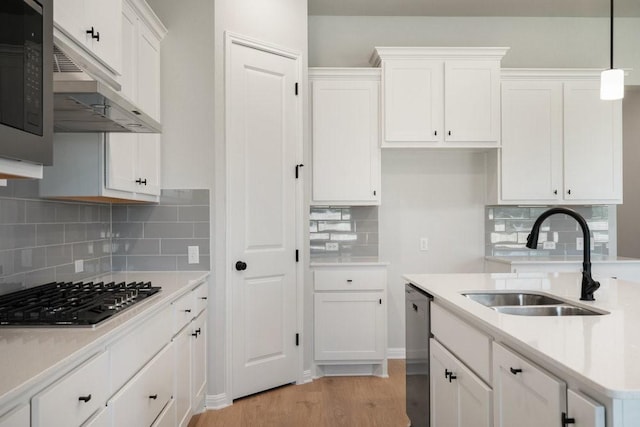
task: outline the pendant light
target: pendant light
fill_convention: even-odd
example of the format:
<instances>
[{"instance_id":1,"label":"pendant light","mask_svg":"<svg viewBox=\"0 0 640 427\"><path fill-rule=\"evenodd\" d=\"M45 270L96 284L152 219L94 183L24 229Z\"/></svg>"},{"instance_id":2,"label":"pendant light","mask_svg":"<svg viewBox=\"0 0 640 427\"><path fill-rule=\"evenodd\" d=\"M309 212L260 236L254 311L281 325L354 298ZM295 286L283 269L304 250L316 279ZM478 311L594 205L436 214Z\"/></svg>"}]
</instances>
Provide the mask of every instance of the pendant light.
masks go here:
<instances>
[{"instance_id":1,"label":"pendant light","mask_svg":"<svg viewBox=\"0 0 640 427\"><path fill-rule=\"evenodd\" d=\"M623 98L624 94L624 71L621 69L613 69L614 41L614 0L610 0L610 69L601 72L601 76L600 99L605 100L618 100Z\"/></svg>"}]
</instances>

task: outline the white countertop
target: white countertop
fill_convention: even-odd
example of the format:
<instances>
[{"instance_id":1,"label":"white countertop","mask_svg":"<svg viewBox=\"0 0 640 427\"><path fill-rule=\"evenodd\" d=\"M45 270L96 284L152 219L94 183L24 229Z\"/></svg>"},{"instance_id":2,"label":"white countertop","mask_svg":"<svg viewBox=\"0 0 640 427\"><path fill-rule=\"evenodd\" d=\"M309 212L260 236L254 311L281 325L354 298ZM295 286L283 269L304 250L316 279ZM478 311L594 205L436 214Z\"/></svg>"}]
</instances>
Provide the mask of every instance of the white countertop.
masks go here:
<instances>
[{"instance_id":1,"label":"white countertop","mask_svg":"<svg viewBox=\"0 0 640 427\"><path fill-rule=\"evenodd\" d=\"M388 262L380 261L378 257L324 257L320 258L312 258L310 261L310 267L337 266L385 266L390 264Z\"/></svg>"},{"instance_id":2,"label":"white countertop","mask_svg":"<svg viewBox=\"0 0 640 427\"><path fill-rule=\"evenodd\" d=\"M627 399L640 399L640 284L614 279L602 279L600 289L595 292L596 302L580 301L581 273L496 273L492 274L416 274L404 275L405 279L433 295L435 301L494 337L526 355L529 354L564 373L591 388L612 398ZM576 305L604 310L611 314L591 316L522 316L502 314L464 297L461 292L474 290L533 290L546 294L558 296Z\"/></svg>"},{"instance_id":3,"label":"white countertop","mask_svg":"<svg viewBox=\"0 0 640 427\"><path fill-rule=\"evenodd\" d=\"M195 272L127 272L107 274L92 280L115 281L151 281L153 286L159 286L163 289L157 294L135 305L94 328L75 327L33 328L0 327L0 355L2 362L0 366L0 402L13 397L35 384L42 378L56 372L77 361L89 347L98 345L107 341L131 325L130 321L139 321L154 313L155 309L171 301L207 276L209 272L199 271Z\"/></svg>"},{"instance_id":4,"label":"white countertop","mask_svg":"<svg viewBox=\"0 0 640 427\"><path fill-rule=\"evenodd\" d=\"M528 256L513 256L509 257L503 256L485 256L486 260L508 264L526 263L529 264L547 264L551 263L582 264L583 260L583 255L549 256ZM591 260L592 264L605 263L640 263L640 259L624 257L614 256L595 255L591 254Z\"/></svg>"}]
</instances>

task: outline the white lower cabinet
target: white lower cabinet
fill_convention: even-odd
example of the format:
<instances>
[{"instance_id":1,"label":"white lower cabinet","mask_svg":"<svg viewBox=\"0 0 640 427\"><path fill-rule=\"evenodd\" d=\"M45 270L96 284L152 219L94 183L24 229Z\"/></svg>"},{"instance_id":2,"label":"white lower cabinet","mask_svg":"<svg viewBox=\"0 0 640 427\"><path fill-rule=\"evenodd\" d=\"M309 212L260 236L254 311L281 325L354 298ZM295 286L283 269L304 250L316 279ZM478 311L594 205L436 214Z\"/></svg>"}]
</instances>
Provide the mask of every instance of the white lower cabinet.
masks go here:
<instances>
[{"instance_id":1,"label":"white lower cabinet","mask_svg":"<svg viewBox=\"0 0 640 427\"><path fill-rule=\"evenodd\" d=\"M108 396L109 372L109 355L107 351L95 356L32 398L32 426L63 427L71 425L80 425L102 406Z\"/></svg>"},{"instance_id":2,"label":"white lower cabinet","mask_svg":"<svg viewBox=\"0 0 640 427\"><path fill-rule=\"evenodd\" d=\"M0 417L0 427L30 427L30 408L29 404L25 404L11 410L7 413L1 416Z\"/></svg>"},{"instance_id":3,"label":"white lower cabinet","mask_svg":"<svg viewBox=\"0 0 640 427\"><path fill-rule=\"evenodd\" d=\"M513 426L528 427L553 426L558 425L566 406L566 384L501 345L494 342L493 347L493 376L495 427L509 427Z\"/></svg>"},{"instance_id":4,"label":"white lower cabinet","mask_svg":"<svg viewBox=\"0 0 640 427\"><path fill-rule=\"evenodd\" d=\"M170 343L141 370L107 403L112 409L114 426L144 426L151 425L173 396L173 371L175 364L173 348L174 343Z\"/></svg>"},{"instance_id":5,"label":"white lower cabinet","mask_svg":"<svg viewBox=\"0 0 640 427\"><path fill-rule=\"evenodd\" d=\"M492 389L477 376L452 354L441 345L435 339L431 339L430 370L431 421L431 425L435 426L476 427L492 427Z\"/></svg>"},{"instance_id":6,"label":"white lower cabinet","mask_svg":"<svg viewBox=\"0 0 640 427\"><path fill-rule=\"evenodd\" d=\"M578 427L605 427L605 410L604 406L595 401L590 398L572 390L567 390L567 415L562 417L566 421L570 421L566 424L572 424Z\"/></svg>"},{"instance_id":7,"label":"white lower cabinet","mask_svg":"<svg viewBox=\"0 0 640 427\"><path fill-rule=\"evenodd\" d=\"M387 355L386 357L387 328L386 267L379 265L358 267L344 266L314 267L314 353L316 365L325 367L319 374L333 375L374 374L386 377ZM360 364L363 369L366 364L373 368L368 372L355 368ZM343 368L334 368L342 364Z\"/></svg>"},{"instance_id":8,"label":"white lower cabinet","mask_svg":"<svg viewBox=\"0 0 640 427\"><path fill-rule=\"evenodd\" d=\"M192 355L192 399L193 405L203 405L193 408L195 413L199 413L204 409L203 402L205 390L207 373L206 370L206 344L207 340L206 327L206 323L207 311L205 309L193 322L191 337L193 337L192 344L193 348Z\"/></svg>"}]
</instances>

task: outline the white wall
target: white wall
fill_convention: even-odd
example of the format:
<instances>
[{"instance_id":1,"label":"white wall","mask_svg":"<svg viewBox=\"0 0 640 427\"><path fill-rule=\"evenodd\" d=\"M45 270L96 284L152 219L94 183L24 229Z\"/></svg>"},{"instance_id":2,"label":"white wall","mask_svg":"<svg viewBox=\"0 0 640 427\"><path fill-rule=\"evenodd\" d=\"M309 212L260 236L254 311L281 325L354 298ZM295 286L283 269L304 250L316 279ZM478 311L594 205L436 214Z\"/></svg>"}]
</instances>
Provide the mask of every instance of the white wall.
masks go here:
<instances>
[{"instance_id":1,"label":"white wall","mask_svg":"<svg viewBox=\"0 0 640 427\"><path fill-rule=\"evenodd\" d=\"M225 276L228 262L225 255L225 197L225 182L224 105L224 32L228 31L299 52L304 69L303 81L306 81L307 51L307 2L302 0L273 0L260 2L251 0L215 0L214 44L215 58L215 145L214 149L215 167L215 198L213 215L215 219L212 255L212 267L215 278L215 290L216 312L211 324L212 336L210 359L213 363L209 372L208 395L219 395L226 392L225 347L226 309L222 303L225 299ZM302 101L306 111L306 89L301 93ZM305 308L311 305L306 301Z\"/></svg>"},{"instance_id":2,"label":"white wall","mask_svg":"<svg viewBox=\"0 0 640 427\"><path fill-rule=\"evenodd\" d=\"M404 348L404 287L403 274L424 273L483 272L484 224L485 160L484 154L461 151L398 150L383 150L382 161L382 204L379 209L380 245L380 258L388 263L389 333L388 344L390 348ZM429 251L420 252L419 237L428 237Z\"/></svg>"},{"instance_id":3,"label":"white wall","mask_svg":"<svg viewBox=\"0 0 640 427\"><path fill-rule=\"evenodd\" d=\"M369 66L368 61L375 46L507 46L511 48L501 63L505 67L541 67L604 68L609 66L609 18L543 18L497 17L362 17L310 16L309 21L309 66ZM640 37L640 18L615 18L615 66L636 69L627 79L627 84L640 85L640 55L637 48Z\"/></svg>"},{"instance_id":4,"label":"white wall","mask_svg":"<svg viewBox=\"0 0 640 427\"><path fill-rule=\"evenodd\" d=\"M617 243L618 255L622 256L640 258L640 227L637 222L640 217L640 193L637 188L640 181L640 170L637 163L640 158L640 88L637 87L633 89L627 88L623 102L623 204L617 207L617 228L618 232Z\"/></svg>"},{"instance_id":5,"label":"white wall","mask_svg":"<svg viewBox=\"0 0 640 427\"><path fill-rule=\"evenodd\" d=\"M161 84L163 134L162 139L162 188L212 188L213 167L214 101L214 76L212 71L214 66L213 37L214 8L213 2L206 0L189 0L187 8L184 2L177 2L173 0L148 0L150 5L169 30L162 43Z\"/></svg>"}]
</instances>

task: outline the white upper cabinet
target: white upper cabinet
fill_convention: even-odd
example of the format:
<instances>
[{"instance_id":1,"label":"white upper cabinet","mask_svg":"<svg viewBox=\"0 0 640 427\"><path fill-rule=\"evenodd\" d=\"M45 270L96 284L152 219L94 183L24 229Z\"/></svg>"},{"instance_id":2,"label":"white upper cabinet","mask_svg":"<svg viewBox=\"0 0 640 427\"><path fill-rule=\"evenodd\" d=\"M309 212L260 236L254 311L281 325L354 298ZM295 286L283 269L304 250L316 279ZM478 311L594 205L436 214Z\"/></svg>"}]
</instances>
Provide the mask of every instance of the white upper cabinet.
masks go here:
<instances>
[{"instance_id":1,"label":"white upper cabinet","mask_svg":"<svg viewBox=\"0 0 640 427\"><path fill-rule=\"evenodd\" d=\"M379 100L380 72L375 69L310 69L310 76L312 99L312 149L313 161L312 170L313 180L312 203L319 204L346 205L376 205L380 203L380 172L379 123Z\"/></svg>"},{"instance_id":2,"label":"white upper cabinet","mask_svg":"<svg viewBox=\"0 0 640 427\"><path fill-rule=\"evenodd\" d=\"M111 72L116 75L120 74L122 64L121 49L121 24L122 4L121 0L55 0L54 5L54 26L97 60Z\"/></svg>"},{"instance_id":3,"label":"white upper cabinet","mask_svg":"<svg viewBox=\"0 0 640 427\"><path fill-rule=\"evenodd\" d=\"M622 114L620 101L603 101L599 99L598 72L573 70L509 70L503 74L502 91L502 149L496 160L495 175L488 174L495 181L488 187L495 193L489 195L489 203L522 204L609 204L622 202Z\"/></svg>"},{"instance_id":4,"label":"white upper cabinet","mask_svg":"<svg viewBox=\"0 0 640 427\"><path fill-rule=\"evenodd\" d=\"M509 48L376 48L371 64L382 67L383 73L382 81L383 91L382 109L383 119L383 147L498 147L500 140L500 61Z\"/></svg>"}]
</instances>

